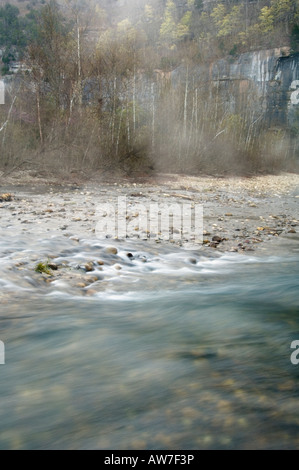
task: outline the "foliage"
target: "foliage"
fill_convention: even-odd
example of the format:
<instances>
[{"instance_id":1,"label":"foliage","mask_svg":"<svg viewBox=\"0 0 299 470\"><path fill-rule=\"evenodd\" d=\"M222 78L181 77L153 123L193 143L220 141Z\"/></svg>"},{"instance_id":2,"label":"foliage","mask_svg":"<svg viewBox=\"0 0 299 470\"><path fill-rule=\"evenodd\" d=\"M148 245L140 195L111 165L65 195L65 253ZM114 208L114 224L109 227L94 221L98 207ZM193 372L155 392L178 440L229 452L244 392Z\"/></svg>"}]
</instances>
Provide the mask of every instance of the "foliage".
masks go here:
<instances>
[{"instance_id":1,"label":"foliage","mask_svg":"<svg viewBox=\"0 0 299 470\"><path fill-rule=\"evenodd\" d=\"M176 10L175 3L171 0L167 0L167 2L164 15L164 21L161 26L160 31L160 35L161 39L169 43L171 43L176 40L177 36L176 27Z\"/></svg>"},{"instance_id":2,"label":"foliage","mask_svg":"<svg viewBox=\"0 0 299 470\"><path fill-rule=\"evenodd\" d=\"M35 268L35 272L42 274L44 274L51 275L52 273L48 265L48 263L39 262L36 266Z\"/></svg>"},{"instance_id":3,"label":"foliage","mask_svg":"<svg viewBox=\"0 0 299 470\"><path fill-rule=\"evenodd\" d=\"M36 169L63 172L67 175L79 171L87 173L97 170L120 170L130 174L134 171L148 172L153 169L172 171L218 173L261 171L267 166L276 168L282 154L284 162L289 154L288 145L280 146L263 123L263 116L258 116L259 100L252 92L246 102L233 107L221 99L221 83L208 87L204 78L199 86L197 67L202 62L210 64L216 59L258 48L292 45L294 51L298 46L298 2L294 0L264 0L258 3L245 1L218 1L140 0L138 8L117 8L115 2L76 0L66 0L63 7L51 0L39 9L31 8L25 16L21 16L16 8L0 7L0 37L4 43L3 65L9 70L9 64L22 54L26 61L27 72L11 82L7 103L0 108L0 127L1 165L5 170L25 164ZM233 101L238 84L223 84L228 90ZM282 142L287 143L287 135L279 135Z\"/></svg>"}]
</instances>

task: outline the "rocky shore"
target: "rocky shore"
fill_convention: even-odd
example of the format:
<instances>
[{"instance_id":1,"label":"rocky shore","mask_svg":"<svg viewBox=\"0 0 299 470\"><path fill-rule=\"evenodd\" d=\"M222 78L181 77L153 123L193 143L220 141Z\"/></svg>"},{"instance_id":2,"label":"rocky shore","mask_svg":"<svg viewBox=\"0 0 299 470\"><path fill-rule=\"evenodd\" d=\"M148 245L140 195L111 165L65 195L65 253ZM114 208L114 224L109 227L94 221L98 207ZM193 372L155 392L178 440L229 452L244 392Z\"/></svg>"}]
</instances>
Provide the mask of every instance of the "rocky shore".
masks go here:
<instances>
[{"instance_id":1,"label":"rocky shore","mask_svg":"<svg viewBox=\"0 0 299 470\"><path fill-rule=\"evenodd\" d=\"M129 227L127 236L128 248L125 259L129 262L133 256L129 249L137 242L147 243L149 252L161 246L175 250L188 249L195 253L214 256L221 253L252 254L256 255L299 252L299 174L285 174L277 176L263 176L251 178L218 178L163 175L152 179L132 180L121 179L116 182L96 178L84 184L72 183L46 182L27 176L15 174L9 178L0 179L0 229L2 238L30 236L36 238L37 244L42 239L62 237L71 245L80 244L82 240L98 238L97 226L105 225L108 214L101 210L107 203L116 208L116 216L119 209L119 197L126 201L128 212L125 219ZM36 270L35 277L43 276L47 280L52 280L71 278L73 285L83 288L98 281L103 266L113 267L113 271L122 270L123 260L118 255L120 241L112 237L106 240L98 259L81 260L77 275L70 271L65 264L57 262L57 254L48 252L48 260L35 258L31 260L31 271ZM198 244L194 233L184 229L181 234L172 231L165 237L160 232L152 233L141 227L139 209L150 204L167 205L176 205L188 204L191 208L197 205L203 206L203 240ZM19 260L19 269L22 270L22 260ZM97 280L93 273L97 272Z\"/></svg>"},{"instance_id":2,"label":"rocky shore","mask_svg":"<svg viewBox=\"0 0 299 470\"><path fill-rule=\"evenodd\" d=\"M299 175L289 174L274 176L263 176L251 178L201 178L187 176L165 175L143 181L120 180L116 183L99 180L83 184L71 183L62 184L54 181L46 184L41 180L17 174L5 180L0 178L0 204L1 228L5 237L5 229L13 227L14 232L44 234L55 232L66 237L94 237L101 217L101 208L105 204L110 204L118 209L118 197L125 198L128 208L127 222L132 232L126 238L146 240L151 237L157 243L163 242L186 247L193 241L192 233L184 232L181 237L160 237L159 232L150 234L139 225L139 214L132 210L140 205L148 207L154 202L159 205L188 204L192 207L202 204L204 213L203 236L203 246L223 251L245 252L260 249L264 243L282 235L292 239L299 231Z\"/></svg>"}]
</instances>

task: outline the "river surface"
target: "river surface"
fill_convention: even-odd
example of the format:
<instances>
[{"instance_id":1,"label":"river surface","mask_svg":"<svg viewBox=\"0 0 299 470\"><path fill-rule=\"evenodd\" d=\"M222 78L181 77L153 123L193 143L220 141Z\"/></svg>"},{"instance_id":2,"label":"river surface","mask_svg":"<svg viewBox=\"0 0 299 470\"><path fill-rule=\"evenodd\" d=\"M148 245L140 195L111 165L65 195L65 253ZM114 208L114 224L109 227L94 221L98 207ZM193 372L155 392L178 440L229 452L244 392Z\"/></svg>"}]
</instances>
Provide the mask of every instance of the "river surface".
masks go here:
<instances>
[{"instance_id":1,"label":"river surface","mask_svg":"<svg viewBox=\"0 0 299 470\"><path fill-rule=\"evenodd\" d=\"M6 363L0 367L0 449L299 449L299 366L291 364L291 342L299 339L299 256L297 248L286 255L243 255L235 253L211 255L163 246L151 247L145 243L118 243L117 261L108 255L99 241L91 240L71 241L62 237L37 238L32 235L17 236L12 231L0 240L0 339L5 343ZM77 289L61 278L47 285L33 269L34 263L47 257L51 253L56 263L67 262L70 269L88 260L105 259L94 288Z\"/></svg>"}]
</instances>

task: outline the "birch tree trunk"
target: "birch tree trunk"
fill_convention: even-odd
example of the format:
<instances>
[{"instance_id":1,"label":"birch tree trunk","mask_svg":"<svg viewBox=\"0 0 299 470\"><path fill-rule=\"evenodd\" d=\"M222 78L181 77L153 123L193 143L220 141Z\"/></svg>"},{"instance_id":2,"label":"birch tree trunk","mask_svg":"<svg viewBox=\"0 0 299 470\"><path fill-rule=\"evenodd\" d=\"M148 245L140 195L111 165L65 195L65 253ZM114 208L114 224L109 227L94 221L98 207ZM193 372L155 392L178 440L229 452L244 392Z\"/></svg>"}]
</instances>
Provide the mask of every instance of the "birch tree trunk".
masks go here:
<instances>
[{"instance_id":1,"label":"birch tree trunk","mask_svg":"<svg viewBox=\"0 0 299 470\"><path fill-rule=\"evenodd\" d=\"M152 107L152 150L154 153L155 149L155 94L154 83L152 83L151 88Z\"/></svg>"},{"instance_id":2,"label":"birch tree trunk","mask_svg":"<svg viewBox=\"0 0 299 470\"><path fill-rule=\"evenodd\" d=\"M134 65L134 69L133 86L133 126L134 134L135 136L136 128L136 69Z\"/></svg>"},{"instance_id":3,"label":"birch tree trunk","mask_svg":"<svg viewBox=\"0 0 299 470\"><path fill-rule=\"evenodd\" d=\"M187 109L188 99L189 83L188 85L189 77L189 69L187 66L186 79L185 93L184 100L184 120L183 135L185 139L187 136Z\"/></svg>"},{"instance_id":4,"label":"birch tree trunk","mask_svg":"<svg viewBox=\"0 0 299 470\"><path fill-rule=\"evenodd\" d=\"M41 121L40 102L40 89L39 85L37 85L36 92L36 96L37 114L38 126L39 130L40 142L43 147L44 140Z\"/></svg>"}]
</instances>

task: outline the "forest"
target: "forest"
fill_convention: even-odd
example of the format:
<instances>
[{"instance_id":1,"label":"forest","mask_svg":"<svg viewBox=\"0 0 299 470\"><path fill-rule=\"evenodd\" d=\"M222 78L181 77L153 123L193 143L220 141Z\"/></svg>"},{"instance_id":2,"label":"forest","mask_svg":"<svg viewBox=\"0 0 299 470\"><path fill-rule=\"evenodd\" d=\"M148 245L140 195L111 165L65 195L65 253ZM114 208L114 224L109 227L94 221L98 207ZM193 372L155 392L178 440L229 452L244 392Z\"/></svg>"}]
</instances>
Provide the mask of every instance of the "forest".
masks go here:
<instances>
[{"instance_id":1,"label":"forest","mask_svg":"<svg viewBox=\"0 0 299 470\"><path fill-rule=\"evenodd\" d=\"M252 174L297 169L299 124L272 128L256 105L260 99L252 89L243 104L234 108L223 98L219 82L199 78L201 67L210 68L218 61L233 63L242 55L264 50L281 49L283 55L296 58L299 50L299 0L184 0L97 0L25 1L10 1L0 7L0 47L2 55L2 78L5 84L5 103L0 108L0 166L7 174L19 168L29 168L40 174L55 172L67 175L75 172L89 175L96 171L119 172L123 174L149 174L156 171L209 174ZM232 80L230 85L231 103L235 100ZM12 72L13 64L17 65L17 73ZM175 81L174 76L185 77Z\"/></svg>"}]
</instances>

